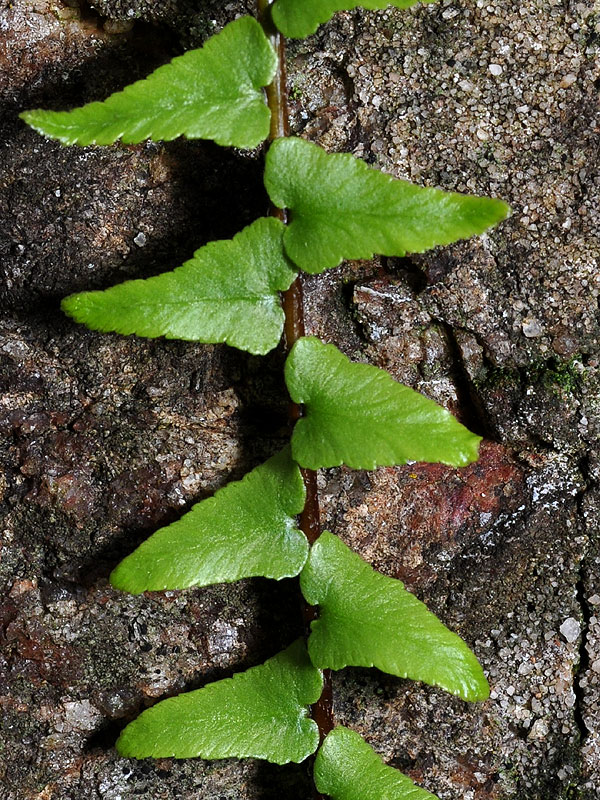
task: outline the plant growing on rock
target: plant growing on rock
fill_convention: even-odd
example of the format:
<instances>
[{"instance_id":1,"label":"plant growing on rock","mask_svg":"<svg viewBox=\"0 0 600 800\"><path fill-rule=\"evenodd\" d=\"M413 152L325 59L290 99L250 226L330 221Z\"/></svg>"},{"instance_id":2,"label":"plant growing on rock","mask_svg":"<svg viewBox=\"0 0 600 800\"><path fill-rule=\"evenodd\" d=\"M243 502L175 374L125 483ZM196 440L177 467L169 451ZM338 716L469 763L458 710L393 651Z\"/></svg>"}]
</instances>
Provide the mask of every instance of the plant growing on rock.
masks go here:
<instances>
[{"instance_id":1,"label":"plant growing on rock","mask_svg":"<svg viewBox=\"0 0 600 800\"><path fill-rule=\"evenodd\" d=\"M233 21L198 50L191 51L104 101L67 112L36 110L21 115L33 128L66 144L104 144L188 137L210 139L223 146L253 149L268 139L264 180L272 205L270 216L258 219L230 240L209 243L171 273L65 298L62 309L77 321L97 330L229 345L254 354L267 354L283 340L286 351L285 382L292 401L290 413L291 444L251 472L190 509L179 521L156 532L112 572L113 586L131 593L202 586L256 576L278 579L297 576L305 604L306 636L258 667L156 704L125 728L116 745L121 755L136 757L256 757L279 764L302 761L314 754L315 793L339 800L432 797L395 769L386 766L359 735L333 723L329 672L349 665L371 667L438 686L468 701L487 698L488 684L476 658L458 636L447 629L401 582L377 573L332 533L320 530L315 470L343 464L357 470L422 461L464 466L477 458L479 440L446 411L371 365L353 363L334 346L304 335L301 271L317 274L348 259L406 255L481 233L508 215L504 202L419 187L373 170L349 154L330 154L310 142L290 136L287 123L284 37L306 37L338 10L355 7L351 0L258 0L258 19L248 16ZM365 0L364 7L383 8L388 0ZM391 3L404 8L411 0Z\"/></svg>"}]
</instances>

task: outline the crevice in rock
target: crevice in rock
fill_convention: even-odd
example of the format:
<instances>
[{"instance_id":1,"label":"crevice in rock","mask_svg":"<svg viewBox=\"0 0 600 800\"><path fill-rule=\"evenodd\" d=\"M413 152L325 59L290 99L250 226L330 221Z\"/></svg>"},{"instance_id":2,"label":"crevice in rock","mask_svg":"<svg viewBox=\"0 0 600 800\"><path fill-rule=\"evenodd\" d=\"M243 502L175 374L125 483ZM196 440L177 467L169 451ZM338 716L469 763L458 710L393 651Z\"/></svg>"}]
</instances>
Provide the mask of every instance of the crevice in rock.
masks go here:
<instances>
[{"instance_id":1,"label":"crevice in rock","mask_svg":"<svg viewBox=\"0 0 600 800\"><path fill-rule=\"evenodd\" d=\"M104 34L121 36L130 41L134 40L138 49L144 50L157 51L158 56L162 58L164 49L173 56L181 52L181 44L172 29L167 26L159 26L140 18L128 18L124 19L112 18L102 13L96 6L93 0L61 0L62 7L71 8L78 13L80 21L89 28L96 30L100 34Z\"/></svg>"},{"instance_id":2,"label":"crevice in rock","mask_svg":"<svg viewBox=\"0 0 600 800\"><path fill-rule=\"evenodd\" d=\"M463 422L471 431L492 441L498 441L495 430L488 420L484 407L470 377L453 327L444 320L432 318L432 322L439 325L445 335L454 367L452 376L455 385Z\"/></svg>"},{"instance_id":3,"label":"crevice in rock","mask_svg":"<svg viewBox=\"0 0 600 800\"><path fill-rule=\"evenodd\" d=\"M579 646L579 661L577 669L573 677L573 689L575 696L575 703L572 714L580 736L580 745L584 742L589 732L584 718L585 702L585 696L583 687L581 683L581 677L587 672L590 662L587 647L587 635L591 614L585 595L585 557L580 563L576 588L576 600L581 610L582 620L582 629Z\"/></svg>"},{"instance_id":4,"label":"crevice in rock","mask_svg":"<svg viewBox=\"0 0 600 800\"><path fill-rule=\"evenodd\" d=\"M590 732L585 721L585 692L582 679L590 668L590 660L588 648L588 634L592 612L586 597L587 546L579 563L578 576L576 587L576 601L581 611L582 627L579 645L579 656L577 668L573 677L573 689L575 696L575 704L573 710L573 717L579 733L581 747ZM593 482L589 471L588 457L584 456L579 462L578 468L584 480L584 485L577 495L576 500L578 517L584 532L588 533L588 547L589 545L589 534L587 530L584 499Z\"/></svg>"},{"instance_id":5,"label":"crevice in rock","mask_svg":"<svg viewBox=\"0 0 600 800\"><path fill-rule=\"evenodd\" d=\"M364 323L361 319L358 311L358 307L355 298L355 289L375 278L384 278L390 275L383 266L380 266L368 275L361 276L359 279L345 281L340 288L341 299L344 307L347 311L347 315L356 336L362 346L367 346L372 344L372 340L369 336Z\"/></svg>"},{"instance_id":6,"label":"crevice in rock","mask_svg":"<svg viewBox=\"0 0 600 800\"><path fill-rule=\"evenodd\" d=\"M76 9L79 13L81 20L95 27L98 31L102 31L107 18L102 16L95 8L90 0L62 0L62 4L64 7Z\"/></svg>"},{"instance_id":7,"label":"crevice in rock","mask_svg":"<svg viewBox=\"0 0 600 800\"><path fill-rule=\"evenodd\" d=\"M376 268L369 275L362 275L359 279L345 282L341 288L342 298L358 339L365 345L372 345L373 341L363 320L361 320L355 296L355 289L369 284L370 280L396 280L400 279L405 280L416 301L426 285L424 273L409 257L391 257L381 256L375 260Z\"/></svg>"},{"instance_id":8,"label":"crevice in rock","mask_svg":"<svg viewBox=\"0 0 600 800\"><path fill-rule=\"evenodd\" d=\"M415 299L427 289L427 276L421 267L411 257L395 257L381 256L381 277L395 277L400 273L409 285L415 296Z\"/></svg>"}]
</instances>

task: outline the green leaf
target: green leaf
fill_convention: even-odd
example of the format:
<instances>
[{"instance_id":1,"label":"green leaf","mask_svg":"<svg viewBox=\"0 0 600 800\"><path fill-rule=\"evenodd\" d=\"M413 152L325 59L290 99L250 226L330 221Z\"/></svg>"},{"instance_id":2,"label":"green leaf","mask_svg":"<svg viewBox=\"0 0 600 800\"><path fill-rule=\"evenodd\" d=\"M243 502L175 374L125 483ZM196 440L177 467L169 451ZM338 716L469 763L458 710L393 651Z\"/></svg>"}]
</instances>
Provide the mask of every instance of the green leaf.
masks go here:
<instances>
[{"instance_id":1,"label":"green leaf","mask_svg":"<svg viewBox=\"0 0 600 800\"><path fill-rule=\"evenodd\" d=\"M406 8L415 4L418 0L361 0L357 2L353 0L276 0L272 12L273 20L276 26L287 38L304 38L315 32L320 24L326 22L338 11L354 9L360 7L371 10L382 9L391 6L399 8ZM425 3L433 0L424 0Z\"/></svg>"},{"instance_id":2,"label":"green leaf","mask_svg":"<svg viewBox=\"0 0 600 800\"><path fill-rule=\"evenodd\" d=\"M108 145L120 139L127 143L137 143L149 138L156 140L171 140L181 135L191 138L211 139L221 145L248 148L255 147L269 135L270 113L265 103L261 88L269 84L276 72L277 56L256 19L246 16L232 22L219 33L208 40L202 48L190 51L159 68L144 80L139 81L112 95L103 102L94 102L68 112L37 110L24 112L20 116L38 132L67 144Z\"/></svg>"},{"instance_id":3,"label":"green leaf","mask_svg":"<svg viewBox=\"0 0 600 800\"><path fill-rule=\"evenodd\" d=\"M285 364L285 378L292 401L304 405L304 415L295 425L292 440L292 457L303 467L310 469L345 465L357 469L371 469L413 461L440 462L456 466L463 466L477 459L480 438L466 429L449 412L413 390L397 382L385 371L370 365L353 363L334 346L324 344L314 337L305 337L296 342Z\"/></svg>"},{"instance_id":4,"label":"green leaf","mask_svg":"<svg viewBox=\"0 0 600 800\"><path fill-rule=\"evenodd\" d=\"M291 209L291 221L284 235L285 248L291 259L303 270L314 274L337 265L344 259L368 259L375 253L391 256L404 256L406 252L422 252L437 245L446 244L481 233L507 216L510 210L503 201L445 192L440 190L420 187L373 169L349 154L329 154L313 143L292 137L275 140L266 156L265 184L272 202L279 207Z\"/></svg>"},{"instance_id":5,"label":"green leaf","mask_svg":"<svg viewBox=\"0 0 600 800\"><path fill-rule=\"evenodd\" d=\"M418 599L404 588L402 582L380 574L330 532L324 532L313 546L300 579L302 592L308 603L320 606L319 618L313 622L308 644L309 654L316 667L338 670L347 666L376 667L383 671L403 678L407 677L440 687L466 700L474 701L486 699L489 695L488 683L476 658L463 641L442 624Z\"/></svg>"},{"instance_id":6,"label":"green leaf","mask_svg":"<svg viewBox=\"0 0 600 800\"><path fill-rule=\"evenodd\" d=\"M180 589L223 582L232 582L245 577L258 576L277 579L298 575L307 559L308 543L303 533L297 529L293 515L299 514L304 506L306 492L300 471L290 457L288 446L283 451L253 470L240 481L231 483L218 491L214 496L197 504L178 521L158 531L119 564L110 576L111 584L119 589L135 594L150 590Z\"/></svg>"},{"instance_id":7,"label":"green leaf","mask_svg":"<svg viewBox=\"0 0 600 800\"><path fill-rule=\"evenodd\" d=\"M384 764L383 760L362 738L359 734L339 725L328 734L317 754L314 767L314 781L319 792L328 795L334 800L437 800L434 795L414 784L411 779L397 770Z\"/></svg>"},{"instance_id":8,"label":"green leaf","mask_svg":"<svg viewBox=\"0 0 600 800\"><path fill-rule=\"evenodd\" d=\"M255 757L279 764L302 761L316 750L319 740L318 726L308 715L308 706L318 699L322 690L322 674L310 663L303 640L298 641L261 665L208 685L201 689L167 699L145 711L122 731L116 745L119 755L136 758L161 757L217 759L232 757Z\"/></svg>"},{"instance_id":9,"label":"green leaf","mask_svg":"<svg viewBox=\"0 0 600 800\"><path fill-rule=\"evenodd\" d=\"M283 224L274 218L261 218L229 240L212 242L197 251L191 260L174 270L148 279L128 281L103 291L84 292L70 296L62 301L62 308L69 316L93 329L149 337L164 337L205 342L225 342L231 346L257 354L263 354L277 346L283 329L284 317L278 292L286 290L292 283L296 275L283 251L282 240Z\"/></svg>"}]
</instances>

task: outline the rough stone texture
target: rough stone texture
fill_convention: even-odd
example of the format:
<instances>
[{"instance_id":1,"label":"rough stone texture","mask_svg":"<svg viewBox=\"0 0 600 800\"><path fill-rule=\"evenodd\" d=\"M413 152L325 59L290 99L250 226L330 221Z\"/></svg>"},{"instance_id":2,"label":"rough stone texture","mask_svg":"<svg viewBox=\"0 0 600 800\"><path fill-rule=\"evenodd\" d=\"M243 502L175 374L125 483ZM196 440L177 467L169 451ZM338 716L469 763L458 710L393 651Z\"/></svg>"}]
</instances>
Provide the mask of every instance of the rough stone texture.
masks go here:
<instances>
[{"instance_id":1,"label":"rough stone texture","mask_svg":"<svg viewBox=\"0 0 600 800\"><path fill-rule=\"evenodd\" d=\"M332 150L348 150L396 176L447 189L502 196L514 206L514 216L490 235L412 259L352 263L305 281L307 329L441 402L487 439L479 462L464 470L422 464L367 473L338 469L319 475L323 521L382 572L400 578L475 648L493 684L490 701L471 707L434 690L366 670L347 670L334 677L337 720L360 731L387 759L445 800L594 800L600 793L600 619L598 295L599 216L598 17L589 3L467 1L396 11L343 13L308 40L290 45L289 76L293 129ZM0 9L1 183L0 459L1 545L0 672L1 800L252 799L309 797L309 783L303 766L280 768L255 762L136 762L118 758L111 747L121 727L154 700L260 662L296 636L300 625L294 582L245 581L233 586L129 597L108 587L109 569L151 531L276 451L285 437L285 398L280 383L281 353L260 360L226 348L98 335L63 319L57 301L69 293L175 267L204 241L230 236L265 210L259 155L188 142L71 151L40 139L17 120L18 110L39 105L60 108L103 97L216 30L235 15L252 11L252 2L99 0L94 4L15 0Z\"/></svg>"}]
</instances>

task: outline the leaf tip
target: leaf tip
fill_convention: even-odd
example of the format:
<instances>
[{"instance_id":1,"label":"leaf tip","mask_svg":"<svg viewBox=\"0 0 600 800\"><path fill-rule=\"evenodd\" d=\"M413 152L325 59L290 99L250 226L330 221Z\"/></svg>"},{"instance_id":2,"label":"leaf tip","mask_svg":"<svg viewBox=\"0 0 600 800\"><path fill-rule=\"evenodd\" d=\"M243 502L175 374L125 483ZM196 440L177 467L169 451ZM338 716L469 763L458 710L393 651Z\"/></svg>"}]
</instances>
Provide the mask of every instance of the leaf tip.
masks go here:
<instances>
[{"instance_id":1,"label":"leaf tip","mask_svg":"<svg viewBox=\"0 0 600 800\"><path fill-rule=\"evenodd\" d=\"M35 120L36 110L26 110L19 113L18 117L26 123L26 124L31 125L34 118Z\"/></svg>"},{"instance_id":2,"label":"leaf tip","mask_svg":"<svg viewBox=\"0 0 600 800\"><path fill-rule=\"evenodd\" d=\"M491 205L490 216L494 219L489 225L496 225L503 221L512 215L513 211L512 207L509 204L502 200L497 198L491 198L490 201Z\"/></svg>"},{"instance_id":3,"label":"leaf tip","mask_svg":"<svg viewBox=\"0 0 600 800\"><path fill-rule=\"evenodd\" d=\"M477 660L477 665L478 669L475 671L473 683L467 688L463 696L463 698L469 702L482 702L488 700L490 696L490 686L481 666Z\"/></svg>"},{"instance_id":4,"label":"leaf tip","mask_svg":"<svg viewBox=\"0 0 600 800\"><path fill-rule=\"evenodd\" d=\"M134 758L135 756L131 750L126 739L125 733L127 729L124 729L119 736L115 744L115 749L118 755L125 758Z\"/></svg>"},{"instance_id":5,"label":"leaf tip","mask_svg":"<svg viewBox=\"0 0 600 800\"><path fill-rule=\"evenodd\" d=\"M60 306L62 311L68 316L74 319L76 314L79 303L80 294L71 294L61 300Z\"/></svg>"},{"instance_id":6,"label":"leaf tip","mask_svg":"<svg viewBox=\"0 0 600 800\"><path fill-rule=\"evenodd\" d=\"M458 649L460 668L455 677L450 683L440 682L434 684L467 702L479 702L486 701L490 696L490 686L482 666L474 652L457 633L455 635L460 643Z\"/></svg>"},{"instance_id":7,"label":"leaf tip","mask_svg":"<svg viewBox=\"0 0 600 800\"><path fill-rule=\"evenodd\" d=\"M131 722L122 730L115 743L115 749L119 756L126 758L132 758L138 760L149 758L164 757L169 757L170 753L157 753L152 745L152 740L147 731L140 731L140 719L143 722L144 715L153 709L148 709Z\"/></svg>"},{"instance_id":8,"label":"leaf tip","mask_svg":"<svg viewBox=\"0 0 600 800\"><path fill-rule=\"evenodd\" d=\"M469 429L465 428L469 435L464 451L461 455L461 460L458 466L467 466L477 461L480 456L480 446L483 441L483 437L473 433Z\"/></svg>"},{"instance_id":9,"label":"leaf tip","mask_svg":"<svg viewBox=\"0 0 600 800\"><path fill-rule=\"evenodd\" d=\"M132 579L125 566L123 561L112 570L109 576L109 583L114 589L134 595L142 594L145 590L144 587L140 588L139 583Z\"/></svg>"},{"instance_id":10,"label":"leaf tip","mask_svg":"<svg viewBox=\"0 0 600 800\"><path fill-rule=\"evenodd\" d=\"M39 134L49 139L57 140L64 144L70 144L75 143L66 134L66 132L57 124L57 120L63 112L59 112L45 109L33 109L24 111L19 114L19 118Z\"/></svg>"},{"instance_id":11,"label":"leaf tip","mask_svg":"<svg viewBox=\"0 0 600 800\"><path fill-rule=\"evenodd\" d=\"M126 758L132 758L141 759L147 757L146 754L142 754L136 744L135 731L133 730L136 726L137 720L135 720L126 726L119 735L115 744L115 748L119 756Z\"/></svg>"},{"instance_id":12,"label":"leaf tip","mask_svg":"<svg viewBox=\"0 0 600 800\"><path fill-rule=\"evenodd\" d=\"M107 329L95 325L92 316L92 306L89 301L91 295L101 293L87 292L78 292L70 295L62 299L60 306L63 313L77 323L83 324L92 329L96 327L102 331Z\"/></svg>"},{"instance_id":13,"label":"leaf tip","mask_svg":"<svg viewBox=\"0 0 600 800\"><path fill-rule=\"evenodd\" d=\"M24 111L19 114L19 118L35 131L40 134L48 138L58 138L49 132L46 125L48 112L43 109L32 109Z\"/></svg>"}]
</instances>

